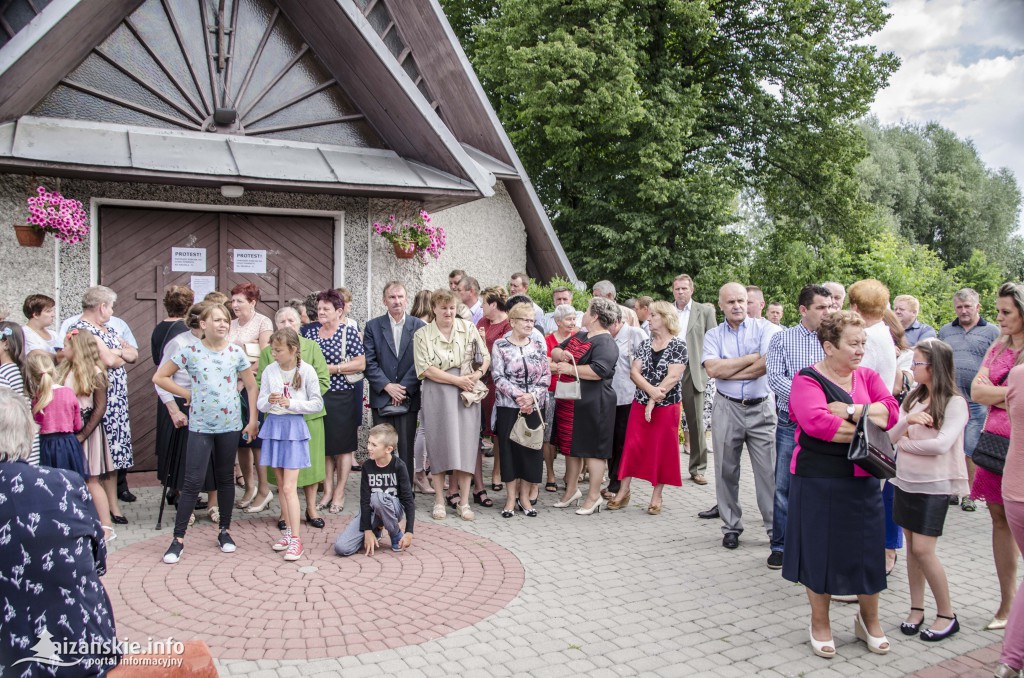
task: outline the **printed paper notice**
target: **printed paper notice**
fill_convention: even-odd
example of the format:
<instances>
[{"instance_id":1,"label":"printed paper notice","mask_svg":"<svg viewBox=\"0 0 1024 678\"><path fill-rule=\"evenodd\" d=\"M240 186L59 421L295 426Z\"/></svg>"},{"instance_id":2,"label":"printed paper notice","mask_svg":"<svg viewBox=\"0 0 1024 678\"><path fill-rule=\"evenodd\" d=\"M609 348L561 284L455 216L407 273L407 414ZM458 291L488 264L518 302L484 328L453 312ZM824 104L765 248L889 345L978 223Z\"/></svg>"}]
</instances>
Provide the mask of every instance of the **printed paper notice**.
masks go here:
<instances>
[{"instance_id":1,"label":"printed paper notice","mask_svg":"<svg viewBox=\"0 0 1024 678\"><path fill-rule=\"evenodd\" d=\"M207 294L216 291L216 276L205 276L193 275L191 278L190 286L194 293L196 303L205 298Z\"/></svg>"},{"instance_id":2,"label":"printed paper notice","mask_svg":"<svg viewBox=\"0 0 1024 678\"><path fill-rule=\"evenodd\" d=\"M240 273L261 274L266 273L267 257L267 250L256 250L234 249L234 273Z\"/></svg>"},{"instance_id":3,"label":"printed paper notice","mask_svg":"<svg viewBox=\"0 0 1024 678\"><path fill-rule=\"evenodd\" d=\"M175 272L199 272L201 273L206 271L206 248L186 248L172 247L172 255L171 270Z\"/></svg>"}]
</instances>

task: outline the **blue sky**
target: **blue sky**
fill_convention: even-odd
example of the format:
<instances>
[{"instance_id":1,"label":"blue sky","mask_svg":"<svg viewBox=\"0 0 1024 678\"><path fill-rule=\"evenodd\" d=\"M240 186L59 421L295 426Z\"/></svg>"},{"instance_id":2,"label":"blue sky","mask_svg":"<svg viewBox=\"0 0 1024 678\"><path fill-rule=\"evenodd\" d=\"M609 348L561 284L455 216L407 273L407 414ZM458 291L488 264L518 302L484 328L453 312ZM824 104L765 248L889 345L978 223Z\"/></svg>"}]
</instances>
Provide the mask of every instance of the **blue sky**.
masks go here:
<instances>
[{"instance_id":1,"label":"blue sky","mask_svg":"<svg viewBox=\"0 0 1024 678\"><path fill-rule=\"evenodd\" d=\"M892 16L886 28L871 39L871 43L897 54L903 60L900 69L891 79L889 87L879 93L871 110L883 124L936 121L961 136L972 139L983 161L991 168L1009 167L1024 190L1024 0L891 0L889 10Z\"/></svg>"}]
</instances>

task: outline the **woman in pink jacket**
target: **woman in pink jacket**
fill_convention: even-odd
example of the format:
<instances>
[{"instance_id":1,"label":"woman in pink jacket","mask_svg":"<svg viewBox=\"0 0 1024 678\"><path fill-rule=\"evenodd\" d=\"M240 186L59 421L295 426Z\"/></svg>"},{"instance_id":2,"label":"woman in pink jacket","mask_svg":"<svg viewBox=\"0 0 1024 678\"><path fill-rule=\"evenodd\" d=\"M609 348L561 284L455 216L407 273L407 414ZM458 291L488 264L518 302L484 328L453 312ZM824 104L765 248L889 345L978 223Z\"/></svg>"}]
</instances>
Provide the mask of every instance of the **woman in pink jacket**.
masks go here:
<instances>
[{"instance_id":1,"label":"woman in pink jacket","mask_svg":"<svg viewBox=\"0 0 1024 678\"><path fill-rule=\"evenodd\" d=\"M968 489L966 461L963 452L963 431L968 419L968 405L957 389L952 349L945 342L932 338L920 342L915 347L912 368L916 386L902 404L900 420L888 433L897 450L897 477L892 481L895 488L893 516L906 535L911 612L900 628L904 635L918 634L923 641L939 641L959 631L959 624L953 611L946 574L936 554L937 539L942 533L950 495L961 495ZM924 589L926 581L936 601L937 612L935 622L924 631Z\"/></svg>"}]
</instances>

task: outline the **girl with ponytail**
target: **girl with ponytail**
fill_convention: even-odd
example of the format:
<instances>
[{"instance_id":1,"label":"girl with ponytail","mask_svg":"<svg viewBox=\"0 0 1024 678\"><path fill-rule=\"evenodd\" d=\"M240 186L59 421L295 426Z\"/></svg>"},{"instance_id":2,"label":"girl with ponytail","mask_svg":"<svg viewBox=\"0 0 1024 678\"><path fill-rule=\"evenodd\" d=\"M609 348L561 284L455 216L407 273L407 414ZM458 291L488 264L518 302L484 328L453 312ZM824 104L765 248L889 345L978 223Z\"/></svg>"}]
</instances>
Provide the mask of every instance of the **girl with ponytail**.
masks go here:
<instances>
[{"instance_id":1,"label":"girl with ponytail","mask_svg":"<svg viewBox=\"0 0 1024 678\"><path fill-rule=\"evenodd\" d=\"M74 392L57 381L56 366L49 354L34 353L27 359L27 368L32 395L32 413L39 427L40 443L40 465L73 471L87 479L82 446L75 434L83 427L79 402Z\"/></svg>"},{"instance_id":2,"label":"girl with ponytail","mask_svg":"<svg viewBox=\"0 0 1024 678\"><path fill-rule=\"evenodd\" d=\"M310 467L309 430L303 415L317 413L323 409L318 376L314 368L301 360L299 336L293 329L283 328L276 331L270 338L271 352L274 361L262 373L257 408L266 415L260 431L262 442L261 460L267 466L274 468L278 481L283 518L287 526L281 539L271 547L276 551L285 551L284 559L290 561L299 560L303 550L299 532L301 521L297 491L298 470Z\"/></svg>"}]
</instances>

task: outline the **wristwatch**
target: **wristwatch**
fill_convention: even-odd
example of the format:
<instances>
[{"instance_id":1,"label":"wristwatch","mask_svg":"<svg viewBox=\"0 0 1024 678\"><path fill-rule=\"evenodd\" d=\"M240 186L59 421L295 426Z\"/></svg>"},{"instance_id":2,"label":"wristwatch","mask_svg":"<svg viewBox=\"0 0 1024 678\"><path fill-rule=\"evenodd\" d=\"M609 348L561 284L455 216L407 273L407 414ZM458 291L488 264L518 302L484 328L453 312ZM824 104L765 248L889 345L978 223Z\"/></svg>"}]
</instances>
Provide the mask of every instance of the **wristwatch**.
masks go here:
<instances>
[{"instance_id":1,"label":"wristwatch","mask_svg":"<svg viewBox=\"0 0 1024 678\"><path fill-rule=\"evenodd\" d=\"M846 406L847 420L853 423L853 417L856 410L854 404L850 404Z\"/></svg>"}]
</instances>

